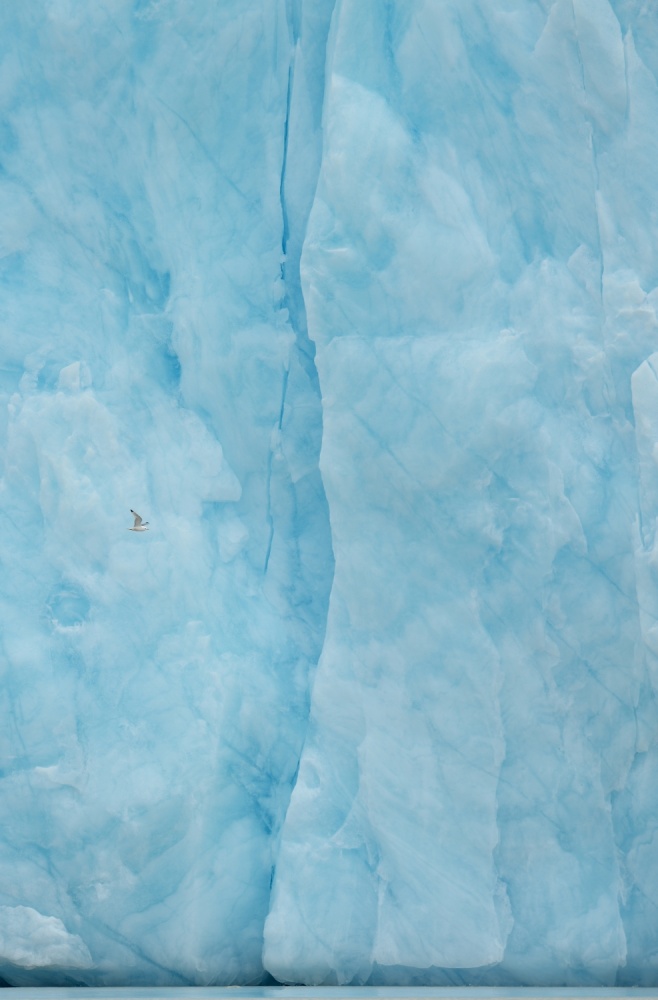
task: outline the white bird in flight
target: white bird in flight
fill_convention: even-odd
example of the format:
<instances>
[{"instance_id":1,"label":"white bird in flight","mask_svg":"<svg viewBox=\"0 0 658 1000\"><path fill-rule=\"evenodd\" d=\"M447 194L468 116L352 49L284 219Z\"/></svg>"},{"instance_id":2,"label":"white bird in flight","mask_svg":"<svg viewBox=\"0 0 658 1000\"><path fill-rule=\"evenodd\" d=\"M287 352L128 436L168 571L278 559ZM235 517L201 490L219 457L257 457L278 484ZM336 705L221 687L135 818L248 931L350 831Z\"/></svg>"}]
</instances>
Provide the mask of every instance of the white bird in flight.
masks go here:
<instances>
[{"instance_id":1,"label":"white bird in flight","mask_svg":"<svg viewBox=\"0 0 658 1000\"><path fill-rule=\"evenodd\" d=\"M134 523L133 527L128 529L132 531L140 531L138 532L149 530L148 526L148 522L143 522L141 516L131 509L130 513L131 512L134 516Z\"/></svg>"}]
</instances>

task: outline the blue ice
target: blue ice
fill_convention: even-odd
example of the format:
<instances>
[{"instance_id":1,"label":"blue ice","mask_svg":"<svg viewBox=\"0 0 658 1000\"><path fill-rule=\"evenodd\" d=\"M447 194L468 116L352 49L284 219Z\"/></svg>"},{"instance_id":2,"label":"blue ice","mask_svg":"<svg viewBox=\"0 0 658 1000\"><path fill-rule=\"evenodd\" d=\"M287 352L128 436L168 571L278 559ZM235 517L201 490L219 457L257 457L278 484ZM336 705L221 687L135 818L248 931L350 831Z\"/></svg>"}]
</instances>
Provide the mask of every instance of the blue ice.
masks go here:
<instances>
[{"instance_id":1,"label":"blue ice","mask_svg":"<svg viewBox=\"0 0 658 1000\"><path fill-rule=\"evenodd\" d=\"M658 198L654 181L658 151L658 17L648 6L620 0L200 0L37 0L0 7L0 700L0 977L13 985L407 985L648 986L658 977L658 680ZM129 533L132 507L151 523L149 533Z\"/></svg>"}]
</instances>

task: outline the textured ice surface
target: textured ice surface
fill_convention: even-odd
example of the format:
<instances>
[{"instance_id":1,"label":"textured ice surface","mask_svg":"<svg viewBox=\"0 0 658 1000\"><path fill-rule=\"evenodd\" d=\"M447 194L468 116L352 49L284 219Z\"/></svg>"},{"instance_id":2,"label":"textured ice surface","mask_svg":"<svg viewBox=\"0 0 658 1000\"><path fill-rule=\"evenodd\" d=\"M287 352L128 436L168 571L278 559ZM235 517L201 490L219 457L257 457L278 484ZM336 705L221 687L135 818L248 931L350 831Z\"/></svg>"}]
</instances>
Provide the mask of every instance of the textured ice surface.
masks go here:
<instances>
[{"instance_id":1,"label":"textured ice surface","mask_svg":"<svg viewBox=\"0 0 658 1000\"><path fill-rule=\"evenodd\" d=\"M642 982L655 978L656 913L654 664L650 638L658 617L652 562L657 507L658 365L633 372L656 347L656 258L650 231L655 219L656 18L628 5L586 4L381 3L343 0L336 9L328 58L322 168L302 258L302 282L322 390L324 423L321 467L329 504L336 565L324 646L314 686L309 731L284 830L266 935L266 965L279 978L347 982L407 980L417 968L415 981Z\"/></svg>"},{"instance_id":2,"label":"textured ice surface","mask_svg":"<svg viewBox=\"0 0 658 1000\"><path fill-rule=\"evenodd\" d=\"M0 6L0 368L2 459L0 490L0 767L0 975L14 984L225 984L277 980L312 983L653 984L658 976L658 714L655 695L658 648L658 194L658 14L634 0L129 0L36 0ZM148 534L129 534L131 506L151 523Z\"/></svg>"},{"instance_id":3,"label":"textured ice surface","mask_svg":"<svg viewBox=\"0 0 658 1000\"><path fill-rule=\"evenodd\" d=\"M181 3L29 3L0 10L2 145L2 270L0 293L3 418L0 626L3 667L0 904L31 909L39 927L31 962L15 961L25 943L25 916L2 922L1 964L51 966L61 926L94 961L85 983L255 981L262 976L262 935L276 845L307 725L309 675L320 653L332 567L331 545L318 461L321 405L284 306L281 178L285 147L290 39L285 6L270 2ZM132 506L152 525L147 535L129 533ZM12 982L53 982L53 974L38 979L8 968ZM82 961L63 960L57 964L77 976Z\"/></svg>"}]
</instances>

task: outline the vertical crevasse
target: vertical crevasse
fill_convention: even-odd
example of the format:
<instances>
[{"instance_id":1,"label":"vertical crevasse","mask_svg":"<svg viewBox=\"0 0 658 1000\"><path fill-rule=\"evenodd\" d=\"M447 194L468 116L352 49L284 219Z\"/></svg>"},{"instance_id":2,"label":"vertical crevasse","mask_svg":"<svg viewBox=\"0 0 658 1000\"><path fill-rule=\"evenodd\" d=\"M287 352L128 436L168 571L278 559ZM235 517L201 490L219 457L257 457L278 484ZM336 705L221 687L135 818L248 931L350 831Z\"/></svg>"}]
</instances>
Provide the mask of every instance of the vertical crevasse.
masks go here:
<instances>
[{"instance_id":1,"label":"vertical crevasse","mask_svg":"<svg viewBox=\"0 0 658 1000\"><path fill-rule=\"evenodd\" d=\"M286 0L286 16L290 49L280 184L282 229L281 292L282 313L293 335L282 380L281 405L277 424L274 428L268 470L268 505L270 524L270 538L265 561L266 577L273 547L278 539L291 567L285 593L308 638L307 714L309 709L314 667L322 646L334 566L328 506L319 466L322 437L322 403L313 342L309 337L300 270L301 254L320 169L322 153L322 113L325 52L334 0L308 5L302 0ZM273 847L275 868L278 842L276 835ZM264 591L269 595L272 588L266 578ZM272 512L278 509L278 523Z\"/></svg>"}]
</instances>

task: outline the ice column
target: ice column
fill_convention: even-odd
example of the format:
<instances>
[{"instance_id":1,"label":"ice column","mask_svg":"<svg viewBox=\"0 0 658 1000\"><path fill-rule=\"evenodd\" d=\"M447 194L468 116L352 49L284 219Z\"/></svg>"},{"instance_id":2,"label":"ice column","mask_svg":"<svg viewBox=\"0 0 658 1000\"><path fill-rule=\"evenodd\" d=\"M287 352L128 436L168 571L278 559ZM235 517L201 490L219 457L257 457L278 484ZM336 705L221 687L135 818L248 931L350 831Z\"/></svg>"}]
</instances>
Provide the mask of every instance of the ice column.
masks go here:
<instances>
[{"instance_id":1,"label":"ice column","mask_svg":"<svg viewBox=\"0 0 658 1000\"><path fill-rule=\"evenodd\" d=\"M292 43L284 0L202 3L113 0L106 4L46 3L4 6L0 12L1 165L0 358L2 462L0 492L1 775L0 872L0 975L15 984L166 985L258 982L263 976L262 937L278 834L294 781L308 716L308 685L323 637L332 562L326 506L317 468L319 399L299 365L282 275L283 183ZM132 506L152 523L148 534L130 534Z\"/></svg>"},{"instance_id":2,"label":"ice column","mask_svg":"<svg viewBox=\"0 0 658 1000\"><path fill-rule=\"evenodd\" d=\"M631 401L631 374L655 349L655 199L656 24L640 11L609 3L504 4L341 0L335 7L329 43L322 167L302 258L302 282L322 391L324 422L321 468L329 504L336 567L324 647L313 692L310 728L283 833L266 933L265 965L282 980L316 982L609 984L640 981L655 880L645 847L656 829L656 798L650 791L656 724L650 645L653 493L643 472L643 540L637 542L637 466L633 420L642 414L642 449L652 455L654 369L639 368Z\"/></svg>"}]
</instances>

